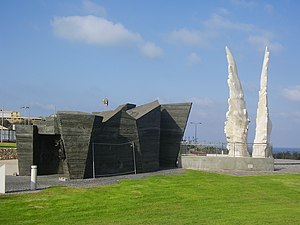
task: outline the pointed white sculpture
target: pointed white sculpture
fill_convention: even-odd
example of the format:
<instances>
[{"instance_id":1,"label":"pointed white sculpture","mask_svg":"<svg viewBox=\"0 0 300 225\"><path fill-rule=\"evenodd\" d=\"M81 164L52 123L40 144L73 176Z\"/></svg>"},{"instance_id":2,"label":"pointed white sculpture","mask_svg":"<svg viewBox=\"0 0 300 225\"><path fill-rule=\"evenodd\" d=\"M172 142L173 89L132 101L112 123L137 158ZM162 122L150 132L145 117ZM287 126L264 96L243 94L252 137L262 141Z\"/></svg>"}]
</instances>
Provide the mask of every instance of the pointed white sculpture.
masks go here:
<instances>
[{"instance_id":1,"label":"pointed white sculpture","mask_svg":"<svg viewBox=\"0 0 300 225\"><path fill-rule=\"evenodd\" d=\"M267 76L269 60L269 52L267 46L266 48L261 75L260 86L258 106L257 110L256 123L256 130L254 142L253 147L252 157L258 157L263 158L272 156L271 150L269 145L272 126L271 121L269 117L268 105L267 90Z\"/></svg>"},{"instance_id":2,"label":"pointed white sculpture","mask_svg":"<svg viewBox=\"0 0 300 225\"><path fill-rule=\"evenodd\" d=\"M247 157L249 154L247 150L247 143L248 127L249 123L248 114L246 108L246 104L244 100L244 96L241 84L239 79L236 65L233 56L227 46L226 51L228 63L228 75L229 97L228 101L229 107L228 111L226 114L226 119L224 131L226 135L227 143L227 148L229 151L229 156Z\"/></svg>"}]
</instances>

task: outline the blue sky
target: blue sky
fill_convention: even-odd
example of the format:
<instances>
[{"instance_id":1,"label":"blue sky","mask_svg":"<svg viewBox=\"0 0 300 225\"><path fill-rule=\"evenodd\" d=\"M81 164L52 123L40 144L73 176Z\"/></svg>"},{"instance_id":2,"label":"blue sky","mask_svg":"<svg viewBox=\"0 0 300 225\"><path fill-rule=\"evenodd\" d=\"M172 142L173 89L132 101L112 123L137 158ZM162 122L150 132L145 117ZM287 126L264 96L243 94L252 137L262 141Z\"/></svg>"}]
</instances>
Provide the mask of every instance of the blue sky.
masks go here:
<instances>
[{"instance_id":1,"label":"blue sky","mask_svg":"<svg viewBox=\"0 0 300 225\"><path fill-rule=\"evenodd\" d=\"M231 0L226 1L172 0L161 1L119 0L77 0L33 0L29 1L3 0L0 4L0 43L1 103L5 109L18 110L25 105L29 105L33 116L48 116L58 110L72 110L90 112L107 110L101 101L107 96L110 103L108 109L113 109L119 105L128 102L138 104L144 104L157 99L162 103L194 102L189 122L202 122L198 129L198 140L209 142L225 142L224 128L225 116L228 106L227 65L225 46L229 47L236 61L245 96L250 122L248 142L252 142L254 138L255 122L260 76L265 46L269 46L270 56L268 79L269 109L273 126L271 141L274 146L300 147L300 70L299 63L300 47L299 43L300 37L299 15L300 1L295 0L261 1ZM187 127L186 137L194 136L194 127L189 123Z\"/></svg>"}]
</instances>

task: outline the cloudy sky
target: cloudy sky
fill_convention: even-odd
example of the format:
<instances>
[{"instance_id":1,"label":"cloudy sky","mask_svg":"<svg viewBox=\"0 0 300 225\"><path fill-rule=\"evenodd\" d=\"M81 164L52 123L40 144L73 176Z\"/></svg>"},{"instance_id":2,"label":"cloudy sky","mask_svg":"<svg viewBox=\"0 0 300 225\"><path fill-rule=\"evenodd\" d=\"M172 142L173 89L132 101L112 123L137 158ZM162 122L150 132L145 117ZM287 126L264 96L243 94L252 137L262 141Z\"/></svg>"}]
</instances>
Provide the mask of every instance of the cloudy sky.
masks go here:
<instances>
[{"instance_id":1,"label":"cloudy sky","mask_svg":"<svg viewBox=\"0 0 300 225\"><path fill-rule=\"evenodd\" d=\"M0 5L0 43L1 105L10 110L19 110L23 106L30 106L31 114L35 116L47 116L59 110L73 110L89 112L113 109L119 105L128 102L138 104L144 104L157 99L162 103L193 102L193 107L185 136L192 138L195 129L189 122L202 122L198 129L198 139L203 142L225 142L224 127L225 115L228 108L227 64L225 50L225 45L230 48L237 64L251 123L250 124L248 142L252 142L254 138L255 122L260 76L265 46L269 46L270 56L268 87L270 116L273 123L271 140L274 146L300 147L300 44L300 1L295 0L261 1L233 0L211 1L187 0L165 0L131 0L127 1L115 0L30 0L26 1L12 0L1 0ZM108 97L110 105L106 109L101 99Z\"/></svg>"}]
</instances>

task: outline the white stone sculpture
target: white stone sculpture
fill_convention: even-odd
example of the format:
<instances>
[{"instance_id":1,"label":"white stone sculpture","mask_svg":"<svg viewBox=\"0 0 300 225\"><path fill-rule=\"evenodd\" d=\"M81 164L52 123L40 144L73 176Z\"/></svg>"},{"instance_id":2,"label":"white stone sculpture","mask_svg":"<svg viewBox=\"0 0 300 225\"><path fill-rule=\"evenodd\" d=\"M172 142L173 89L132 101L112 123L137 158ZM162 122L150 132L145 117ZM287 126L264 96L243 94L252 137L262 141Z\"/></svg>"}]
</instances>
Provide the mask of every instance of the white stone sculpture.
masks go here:
<instances>
[{"instance_id":1,"label":"white stone sculpture","mask_svg":"<svg viewBox=\"0 0 300 225\"><path fill-rule=\"evenodd\" d=\"M269 117L268 105L267 90L267 76L269 60L269 52L267 47L266 47L264 59L262 68L260 84L259 98L257 111L256 122L256 130L254 142L253 147L252 157L256 157L263 158L272 156L272 153L269 145L270 141L270 137L272 126L271 121Z\"/></svg>"},{"instance_id":2,"label":"white stone sculpture","mask_svg":"<svg viewBox=\"0 0 300 225\"><path fill-rule=\"evenodd\" d=\"M247 143L248 127L249 123L248 114L246 108L246 104L244 100L244 96L241 84L239 79L236 65L233 57L228 47L226 47L226 51L228 63L228 75L229 97L228 101L229 107L228 111L226 114L226 119L224 131L226 135L227 143L227 148L229 151L228 155L231 156L241 157L245 157L249 156L247 149Z\"/></svg>"}]
</instances>

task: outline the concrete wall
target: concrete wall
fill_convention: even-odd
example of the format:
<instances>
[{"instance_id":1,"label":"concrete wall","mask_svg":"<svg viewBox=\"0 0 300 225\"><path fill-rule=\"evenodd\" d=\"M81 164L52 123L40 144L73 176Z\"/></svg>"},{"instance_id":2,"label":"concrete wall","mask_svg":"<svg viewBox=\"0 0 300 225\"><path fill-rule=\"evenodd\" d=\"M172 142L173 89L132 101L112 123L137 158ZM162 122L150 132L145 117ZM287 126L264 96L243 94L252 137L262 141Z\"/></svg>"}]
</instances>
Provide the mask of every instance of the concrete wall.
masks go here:
<instances>
[{"instance_id":1,"label":"concrete wall","mask_svg":"<svg viewBox=\"0 0 300 225\"><path fill-rule=\"evenodd\" d=\"M62 136L58 135L53 135L37 134L35 139L34 152L35 159L35 163L38 167L38 175L47 175L54 174L63 173L62 165L60 164L62 163L59 156L60 145L58 144Z\"/></svg>"},{"instance_id":2,"label":"concrete wall","mask_svg":"<svg viewBox=\"0 0 300 225\"><path fill-rule=\"evenodd\" d=\"M37 127L29 125L17 125L16 128L16 142L18 158L19 174L22 176L29 176L30 174L31 165L35 164L34 163L34 141L37 135Z\"/></svg>"},{"instance_id":3,"label":"concrete wall","mask_svg":"<svg viewBox=\"0 0 300 225\"><path fill-rule=\"evenodd\" d=\"M159 169L159 156L160 134L160 106L157 106L150 111L146 114L140 117L136 120L138 135L138 147L141 154L142 172L154 171Z\"/></svg>"},{"instance_id":4,"label":"concrete wall","mask_svg":"<svg viewBox=\"0 0 300 225\"><path fill-rule=\"evenodd\" d=\"M126 113L125 109L119 107L118 111L112 113L109 117L105 122L100 121L97 115L95 121L98 120L98 122L95 122L92 134L92 143L94 143L95 161L95 165L96 175L106 175L119 173L131 171L133 170L133 155L131 145L129 142L137 139L135 120L131 116ZM103 144L107 143L111 145ZM89 168L91 165L89 162Z\"/></svg>"},{"instance_id":5,"label":"concrete wall","mask_svg":"<svg viewBox=\"0 0 300 225\"><path fill-rule=\"evenodd\" d=\"M180 144L183 137L189 115L191 108L192 103L181 103L179 104L168 104L162 105L161 110L161 114L160 137L160 149L159 162L161 167L175 167L177 159L180 148Z\"/></svg>"},{"instance_id":6,"label":"concrete wall","mask_svg":"<svg viewBox=\"0 0 300 225\"><path fill-rule=\"evenodd\" d=\"M274 158L262 158L240 157L232 157L226 156L222 157L204 156L186 155L182 155L181 158L182 164L182 168L188 169L201 170L234 170L257 171L274 171Z\"/></svg>"},{"instance_id":7,"label":"concrete wall","mask_svg":"<svg viewBox=\"0 0 300 225\"><path fill-rule=\"evenodd\" d=\"M63 173L61 162L59 158L59 147L61 147L57 145L60 139L60 135L48 134L40 134L40 130L41 128L41 133L45 133L45 129L42 128L35 125L16 125L17 145L17 152L18 156L19 172L21 176L29 176L31 169L31 165L38 165L38 175L47 175L52 174Z\"/></svg>"},{"instance_id":8,"label":"concrete wall","mask_svg":"<svg viewBox=\"0 0 300 225\"><path fill-rule=\"evenodd\" d=\"M41 134L60 134L57 117L47 117L45 121L42 121L38 122L35 124L38 128L38 133Z\"/></svg>"},{"instance_id":9,"label":"concrete wall","mask_svg":"<svg viewBox=\"0 0 300 225\"><path fill-rule=\"evenodd\" d=\"M71 179L81 179L85 177L87 160L88 160L88 154L90 150L90 140L92 132L94 120L95 116L90 114L75 112L67 113L69 112L58 112L57 116L58 118L61 135L63 142L66 155L66 161L68 168L69 175Z\"/></svg>"},{"instance_id":10,"label":"concrete wall","mask_svg":"<svg viewBox=\"0 0 300 225\"><path fill-rule=\"evenodd\" d=\"M136 166L137 172L145 172L158 170L160 166L175 166L180 146L180 145L192 103L160 105L158 100L150 103L136 107L132 104L121 105L115 110L92 114L79 112L58 112L56 117L49 117L44 122L31 126L22 126L17 127L17 141L20 175L30 175L30 166L34 164L38 166L38 174L44 174L63 173L73 179L77 179L93 177L93 149L95 163L96 175L106 175L126 172L134 170L133 163L133 154L131 143L134 142L134 156L136 160ZM111 145L102 145L107 142Z\"/></svg>"}]
</instances>

